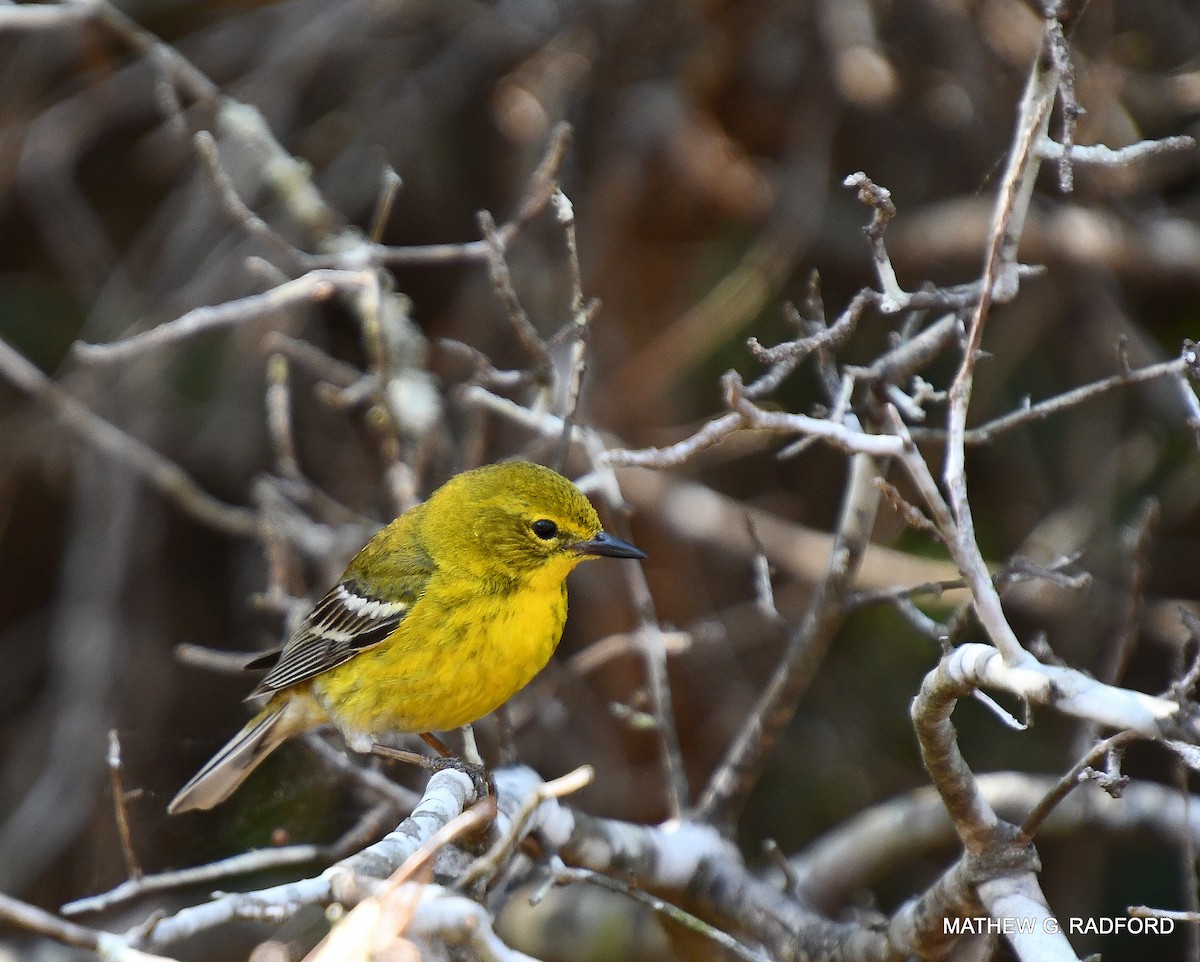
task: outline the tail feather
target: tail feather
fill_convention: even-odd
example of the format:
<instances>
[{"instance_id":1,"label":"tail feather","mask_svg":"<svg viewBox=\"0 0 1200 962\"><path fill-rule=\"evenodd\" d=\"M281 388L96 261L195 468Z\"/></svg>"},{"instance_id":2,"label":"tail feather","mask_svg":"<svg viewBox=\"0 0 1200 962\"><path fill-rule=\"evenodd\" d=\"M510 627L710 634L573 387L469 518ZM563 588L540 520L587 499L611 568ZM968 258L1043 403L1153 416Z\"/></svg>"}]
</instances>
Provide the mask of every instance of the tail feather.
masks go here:
<instances>
[{"instance_id":1,"label":"tail feather","mask_svg":"<svg viewBox=\"0 0 1200 962\"><path fill-rule=\"evenodd\" d=\"M283 741L298 731L295 725L284 723L289 715L287 702L281 701L277 704L270 704L254 718L211 758L177 794L168 806L168 813L173 814L194 809L210 809L230 796L260 762Z\"/></svg>"}]
</instances>

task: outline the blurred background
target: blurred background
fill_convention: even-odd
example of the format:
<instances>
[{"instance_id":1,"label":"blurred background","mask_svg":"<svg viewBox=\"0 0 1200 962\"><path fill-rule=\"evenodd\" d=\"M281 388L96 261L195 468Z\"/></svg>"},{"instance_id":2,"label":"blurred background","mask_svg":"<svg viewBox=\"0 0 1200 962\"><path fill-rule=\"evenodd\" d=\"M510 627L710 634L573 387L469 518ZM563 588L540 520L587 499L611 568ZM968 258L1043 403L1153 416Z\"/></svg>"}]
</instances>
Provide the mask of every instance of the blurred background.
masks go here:
<instances>
[{"instance_id":1,"label":"blurred background","mask_svg":"<svg viewBox=\"0 0 1200 962\"><path fill-rule=\"evenodd\" d=\"M326 206L298 220L258 155L218 136L224 168L245 203L297 247L314 252L345 228L369 229L388 167L403 181L380 237L390 246L477 240L479 210L512 217L558 123L573 125L558 178L574 209L584 295L598 298L579 417L629 448L676 442L723 408L717 378L730 367L754 375L747 336L771 345L792 335L782 305L802 299L815 269L830 317L874 277L862 230L870 215L840 182L860 169L891 190L899 212L885 238L904 288L974 280L1022 86L1043 34L1039 11L1020 0L742 0L738 2L299 0L280 2L156 0L121 4L129 18L169 43L228 96L258 109L281 146L306 164ZM249 678L179 664L180 643L244 653L278 644L285 627L279 606L257 602L271 575L260 541L200 524L11 381L0 375L0 890L51 908L124 879L105 760L110 728L119 733L135 848L147 872L198 864L277 838L329 841L346 829L361 801L299 744L280 751L264 773L215 813L168 819L164 807L182 782L244 721ZM282 331L361 371L370 361L353 314L337 299L284 311L123 361L88 365L68 353L72 341L113 341L194 309L265 290L278 279L256 257L296 273L223 207L191 138L214 111L168 65L83 15L0 33L0 338L94 412L180 466L200 488L232 506L262 504L262 478L278 469L266 422L268 330ZM1030 592L1012 613L1022 638L1043 635L1066 663L1103 673L1124 625L1140 629L1124 682L1150 692L1167 687L1185 636L1174 606L1200 597L1200 463L1176 391L1158 383L1119 391L973 451L968 469L981 545L990 560L1078 553L1092 588ZM975 423L1117 371L1119 342L1134 367L1172 356L1200 330L1200 166L1195 149L1116 170L1076 169L1075 192L1063 196L1048 164L1021 245L1021 260L1049 268L992 316L971 411ZM691 631L691 647L671 660L671 682L687 774L697 795L777 662L783 638L756 610L741 505L774 519L784 546L772 558L781 612L797 617L827 559L801 536L833 527L847 470L843 456L819 445L782 459L778 439L746 438L717 447L672 474L622 473L659 620ZM309 512L333 533L283 579L295 597L321 593L370 530L459 469L517 454L550 461L554 447L462 401L477 358L447 341L467 343L500 370L531 367L481 262L396 265L395 288L409 299L408 358L437 397L437 423L418 441L374 423L368 404L329 403L324 371L293 363L289 376L297 461L304 475L347 512ZM907 703L940 651L888 608L866 607L849 620L750 802L738 838L753 859L767 837L791 852L859 810L923 784ZM1197 130L1200 108L1200 8L1184 0L1092 0L1074 40L1080 143L1122 144ZM642 664L629 654L579 676L556 666L516 704L518 751L547 778L591 762L599 777L576 802L591 812L648 822L667 815L655 741L610 705L639 706ZM1180 907L1179 856L1154 839L1090 833L1041 845L1048 896L1061 915L1115 915L1134 902ZM955 716L976 769L1059 773L1077 757L1077 727L1049 715L1018 735L968 704ZM571 270L562 228L543 212L510 245L513 285L534 326L547 338L571 320ZM574 574L564 657L637 622L621 573L597 564ZM880 881L875 903L886 910L927 883L954 854L949 847ZM885 509L875 538L937 572L942 553ZM883 349L898 319L866 315L842 359L865 363ZM698 524L678 495L694 482L725 497L720 524ZM801 370L772 399L784 409L806 413L824 398ZM57 958L59 950L0 930L0 957ZM1153 748L1129 752L1127 772L1169 780L1171 765ZM1107 959L1147 957L1145 940L1078 940ZM243 958L249 944L234 939L181 950L181 958ZM1145 551L1129 541L1151 498L1159 508ZM145 917L145 904L103 923L119 931ZM529 950L571 959L569 938ZM1153 943L1157 959L1182 951L1179 936ZM954 369L948 360L925 375L942 387Z\"/></svg>"}]
</instances>

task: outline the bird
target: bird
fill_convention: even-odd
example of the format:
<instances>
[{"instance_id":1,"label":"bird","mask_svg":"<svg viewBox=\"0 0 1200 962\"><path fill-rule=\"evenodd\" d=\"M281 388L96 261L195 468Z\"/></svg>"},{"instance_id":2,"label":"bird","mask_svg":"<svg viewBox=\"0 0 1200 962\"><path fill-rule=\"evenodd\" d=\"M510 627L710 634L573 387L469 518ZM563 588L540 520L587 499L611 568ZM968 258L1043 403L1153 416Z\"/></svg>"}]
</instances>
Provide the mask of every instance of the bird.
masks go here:
<instances>
[{"instance_id":1,"label":"bird","mask_svg":"<svg viewBox=\"0 0 1200 962\"><path fill-rule=\"evenodd\" d=\"M379 531L350 562L341 578L311 609L281 648L253 660L245 667L270 669L246 699L268 698L260 711L181 788L167 808L171 814L213 807L227 799L266 756L285 740L331 722L354 751L378 749L377 738L391 732L419 733L438 745L431 732L458 729L495 710L523 687L545 666L560 641L567 614L566 577L582 561L600 557L645 559L641 549L604 531L594 507L573 483L549 467L512 459L461 472Z\"/></svg>"}]
</instances>

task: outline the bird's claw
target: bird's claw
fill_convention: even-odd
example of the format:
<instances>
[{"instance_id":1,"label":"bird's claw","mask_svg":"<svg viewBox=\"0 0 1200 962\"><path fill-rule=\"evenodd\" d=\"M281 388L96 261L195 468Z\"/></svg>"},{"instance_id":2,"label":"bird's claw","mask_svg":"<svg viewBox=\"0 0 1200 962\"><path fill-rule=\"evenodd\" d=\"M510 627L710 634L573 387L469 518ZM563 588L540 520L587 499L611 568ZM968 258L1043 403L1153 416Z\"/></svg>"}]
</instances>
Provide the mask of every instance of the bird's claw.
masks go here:
<instances>
[{"instance_id":1,"label":"bird's claw","mask_svg":"<svg viewBox=\"0 0 1200 962\"><path fill-rule=\"evenodd\" d=\"M461 772L470 778L475 789L477 799L484 799L490 794L495 794L495 788L490 775L484 766L467 762L454 756L443 756L441 757L424 757L420 767L432 772L451 770Z\"/></svg>"}]
</instances>

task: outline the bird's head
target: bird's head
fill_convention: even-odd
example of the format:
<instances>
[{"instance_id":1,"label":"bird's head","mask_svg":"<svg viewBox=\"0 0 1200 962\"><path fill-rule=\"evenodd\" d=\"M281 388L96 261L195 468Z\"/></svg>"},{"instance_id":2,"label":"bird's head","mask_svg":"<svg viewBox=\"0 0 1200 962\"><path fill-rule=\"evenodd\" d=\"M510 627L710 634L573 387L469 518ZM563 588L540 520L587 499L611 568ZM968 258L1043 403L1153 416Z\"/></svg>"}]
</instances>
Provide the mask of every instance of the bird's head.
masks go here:
<instances>
[{"instance_id":1,"label":"bird's head","mask_svg":"<svg viewBox=\"0 0 1200 962\"><path fill-rule=\"evenodd\" d=\"M564 577L577 563L594 557L645 558L639 549L604 532L594 507L573 483L549 468L523 461L506 461L468 471L454 477L434 493L426 503L424 525L438 564L457 564L482 576L513 577L539 571Z\"/></svg>"}]
</instances>

